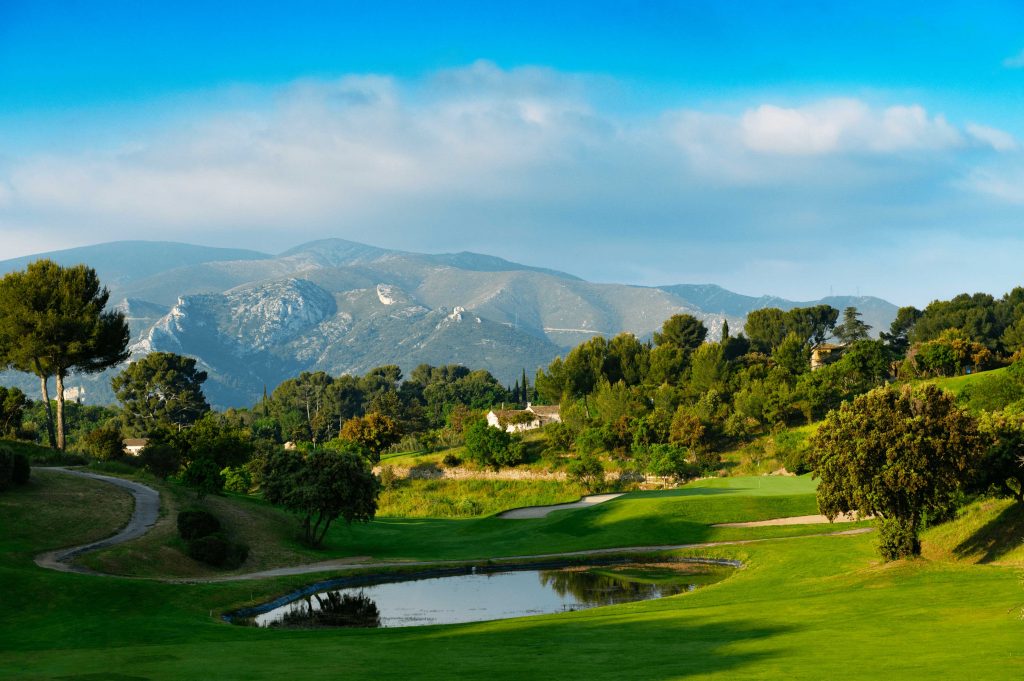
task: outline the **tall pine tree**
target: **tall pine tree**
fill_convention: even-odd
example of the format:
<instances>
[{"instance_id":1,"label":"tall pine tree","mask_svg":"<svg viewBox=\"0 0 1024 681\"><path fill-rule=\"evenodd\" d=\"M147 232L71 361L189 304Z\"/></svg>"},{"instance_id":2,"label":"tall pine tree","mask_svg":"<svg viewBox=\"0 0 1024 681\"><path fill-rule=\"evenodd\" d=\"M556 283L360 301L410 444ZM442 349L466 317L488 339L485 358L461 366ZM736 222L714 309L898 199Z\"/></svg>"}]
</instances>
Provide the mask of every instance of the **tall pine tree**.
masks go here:
<instances>
[{"instance_id":1,"label":"tall pine tree","mask_svg":"<svg viewBox=\"0 0 1024 681\"><path fill-rule=\"evenodd\" d=\"M25 271L13 272L0 279L0 356L4 365L39 376L48 411L47 418L52 422L46 383L50 375L56 379L56 435L54 439L52 423L47 424L52 444L62 451L65 447L64 398L64 381L72 371L94 373L116 365L128 358L129 329L122 312L105 310L109 297L108 289L101 286L95 270L84 265L64 267L45 259L30 263Z\"/></svg>"}]
</instances>

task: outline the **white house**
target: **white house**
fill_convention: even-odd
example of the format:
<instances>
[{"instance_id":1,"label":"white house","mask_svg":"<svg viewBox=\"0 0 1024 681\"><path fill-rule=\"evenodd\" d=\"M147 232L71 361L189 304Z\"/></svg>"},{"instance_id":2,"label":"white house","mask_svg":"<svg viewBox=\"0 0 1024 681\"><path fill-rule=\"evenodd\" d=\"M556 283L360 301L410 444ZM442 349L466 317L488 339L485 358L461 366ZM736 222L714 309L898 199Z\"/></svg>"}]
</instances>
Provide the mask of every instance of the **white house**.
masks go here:
<instances>
[{"instance_id":1,"label":"white house","mask_svg":"<svg viewBox=\"0 0 1024 681\"><path fill-rule=\"evenodd\" d=\"M148 443L148 439L142 438L130 438L123 440L124 450L126 454L133 456L138 456L141 451Z\"/></svg>"},{"instance_id":2,"label":"white house","mask_svg":"<svg viewBox=\"0 0 1024 681\"><path fill-rule=\"evenodd\" d=\"M550 406L535 406L528 402L525 410L490 410L486 416L489 427L502 428L507 432L514 433L537 429L548 423L561 421L558 405Z\"/></svg>"},{"instance_id":3,"label":"white house","mask_svg":"<svg viewBox=\"0 0 1024 681\"><path fill-rule=\"evenodd\" d=\"M560 405L533 405L527 401L526 411L536 414L541 420L543 425L549 422L561 422L560 409Z\"/></svg>"}]
</instances>

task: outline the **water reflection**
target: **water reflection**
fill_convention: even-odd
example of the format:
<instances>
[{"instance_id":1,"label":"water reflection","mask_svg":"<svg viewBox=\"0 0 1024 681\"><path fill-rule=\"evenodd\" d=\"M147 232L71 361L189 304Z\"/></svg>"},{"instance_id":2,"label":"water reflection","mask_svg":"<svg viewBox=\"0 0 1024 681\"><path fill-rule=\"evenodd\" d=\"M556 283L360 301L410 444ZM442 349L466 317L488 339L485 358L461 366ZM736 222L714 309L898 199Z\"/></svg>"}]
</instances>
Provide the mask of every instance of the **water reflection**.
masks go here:
<instances>
[{"instance_id":1,"label":"water reflection","mask_svg":"<svg viewBox=\"0 0 1024 681\"><path fill-rule=\"evenodd\" d=\"M340 591L330 591L311 595L292 603L279 619L268 622L265 626L275 626L296 628L303 627L364 627L373 628L381 626L380 612L375 602L363 593L344 593Z\"/></svg>"},{"instance_id":2,"label":"water reflection","mask_svg":"<svg viewBox=\"0 0 1024 681\"><path fill-rule=\"evenodd\" d=\"M233 622L265 627L395 627L472 622L567 611L672 596L722 579L731 571L728 566L673 563L653 565L636 563L538 570L504 568L499 572L467 570L462 574L447 574L443 576L418 576L398 581L394 575L377 577L386 582L321 590L237 613L229 618Z\"/></svg>"},{"instance_id":3,"label":"water reflection","mask_svg":"<svg viewBox=\"0 0 1024 681\"><path fill-rule=\"evenodd\" d=\"M624 577L590 571L568 570L552 570L539 572L540 583L564 597L571 596L580 604L595 607L669 596L692 590L693 585L684 583L657 584L634 581Z\"/></svg>"}]
</instances>

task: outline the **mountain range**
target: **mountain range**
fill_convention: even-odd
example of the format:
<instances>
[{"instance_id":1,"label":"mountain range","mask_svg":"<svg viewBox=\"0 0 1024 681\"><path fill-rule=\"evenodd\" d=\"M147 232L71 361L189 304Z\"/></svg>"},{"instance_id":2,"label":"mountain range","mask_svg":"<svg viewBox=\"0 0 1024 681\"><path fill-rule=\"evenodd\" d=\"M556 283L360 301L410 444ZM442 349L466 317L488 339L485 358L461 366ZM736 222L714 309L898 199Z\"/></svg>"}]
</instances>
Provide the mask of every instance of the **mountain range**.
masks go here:
<instances>
[{"instance_id":1,"label":"mountain range","mask_svg":"<svg viewBox=\"0 0 1024 681\"><path fill-rule=\"evenodd\" d=\"M124 311L131 327L133 357L154 351L171 351L196 357L209 378L203 389L215 407L249 406L282 381L303 371L359 374L381 364L398 364L406 373L419 364L458 364L490 370L500 381L512 383L525 368L529 375L575 345L597 334L608 336L627 331L646 339L672 314L686 313L702 319L717 339L724 319L736 333L751 310L767 307L788 308L826 303L840 309L855 305L875 331L888 328L898 307L876 297L834 296L812 301L791 301L771 296L749 297L712 285L671 285L655 287L591 283L566 273L514 263L493 256L470 253L426 254L384 249L337 238L306 243L274 256L253 250L215 248L168 242L120 241L0 261L0 274L20 269L35 259L49 258L63 265L84 263L94 268L111 293L111 304ZM112 403L109 379L116 369L99 375L73 377L67 384L84 389L86 403ZM0 381L36 393L38 381L21 373L5 372Z\"/></svg>"}]
</instances>

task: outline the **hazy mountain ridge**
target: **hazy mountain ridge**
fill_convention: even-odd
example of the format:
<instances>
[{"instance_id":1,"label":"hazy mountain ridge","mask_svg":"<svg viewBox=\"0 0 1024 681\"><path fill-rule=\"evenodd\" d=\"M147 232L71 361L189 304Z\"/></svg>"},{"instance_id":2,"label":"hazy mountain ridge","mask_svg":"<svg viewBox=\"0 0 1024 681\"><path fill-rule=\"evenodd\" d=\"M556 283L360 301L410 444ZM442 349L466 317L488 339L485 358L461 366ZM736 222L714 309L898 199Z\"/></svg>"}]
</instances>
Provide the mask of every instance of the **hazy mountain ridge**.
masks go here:
<instances>
[{"instance_id":1,"label":"hazy mountain ridge","mask_svg":"<svg viewBox=\"0 0 1024 681\"><path fill-rule=\"evenodd\" d=\"M397 363L407 372L420 363L459 363L489 370L504 382L513 382L524 368L529 374L588 337L628 331L646 339L672 314L687 313L702 319L717 339L724 318L738 332L748 311L769 306L788 308L825 302L840 308L853 304L863 311L866 323L886 329L898 308L875 297L837 297L801 303L768 296L744 296L713 285L638 286L589 283L566 273L520 265L491 256L466 253L428 255L390 250L338 239L305 243L276 256L250 251L143 242L119 242L0 262L0 272L14 270L41 256L68 264L83 261L94 267L131 324L133 355L167 350L194 356L210 377L204 388L211 402L220 407L250 405L281 381L302 371L358 374L380 364ZM68 384L85 386L88 403L111 402L108 373L72 378ZM36 392L38 383L31 377L9 373L2 380Z\"/></svg>"},{"instance_id":2,"label":"hazy mountain ridge","mask_svg":"<svg viewBox=\"0 0 1024 681\"><path fill-rule=\"evenodd\" d=\"M30 262L42 258L48 258L61 265L67 266L84 263L94 268L108 288L114 289L123 284L144 279L155 271L164 272L171 269L198 265L209 262L230 261L249 261L269 259L274 256L251 250L208 247L174 242L142 241L119 241L26 256L0 261L0 274L25 268Z\"/></svg>"},{"instance_id":3,"label":"hazy mountain ridge","mask_svg":"<svg viewBox=\"0 0 1024 681\"><path fill-rule=\"evenodd\" d=\"M873 335L881 331L887 331L898 308L887 301L873 296L831 296L809 301L793 301L770 295L755 297L736 293L713 284L694 285L690 284L660 286L659 289L676 295L708 313L718 312L725 317L744 317L752 310L774 307L785 310L822 304L827 304L841 311L848 307L856 307L862 315L862 320L871 326Z\"/></svg>"}]
</instances>

